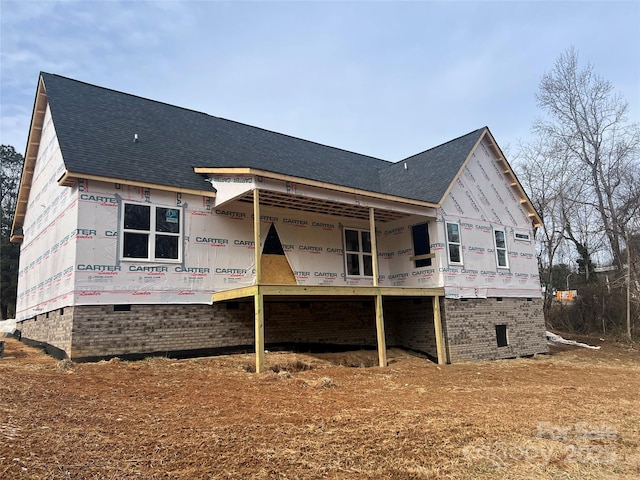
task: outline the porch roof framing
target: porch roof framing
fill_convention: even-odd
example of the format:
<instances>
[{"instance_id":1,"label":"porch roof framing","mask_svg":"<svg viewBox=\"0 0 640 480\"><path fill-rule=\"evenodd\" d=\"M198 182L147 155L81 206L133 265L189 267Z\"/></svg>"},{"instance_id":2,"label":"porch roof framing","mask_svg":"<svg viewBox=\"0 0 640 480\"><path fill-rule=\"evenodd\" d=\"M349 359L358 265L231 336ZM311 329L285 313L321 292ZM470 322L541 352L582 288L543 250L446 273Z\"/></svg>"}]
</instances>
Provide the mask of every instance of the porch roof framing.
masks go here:
<instances>
[{"instance_id":1,"label":"porch roof framing","mask_svg":"<svg viewBox=\"0 0 640 480\"><path fill-rule=\"evenodd\" d=\"M253 285L213 293L211 301L216 302L254 297L255 356L256 372L261 373L265 369L264 348L264 298L273 296L306 297L314 296L327 298L328 296L345 297L370 297L375 299L376 333L378 349L379 367L387 366L386 347L383 307L383 296L397 296L432 297L434 306L434 322L438 359L439 363L444 363L444 351L440 318L440 312L438 307L439 297L444 296L444 288L379 287L378 280L377 245L375 235L376 227L375 223L376 211L374 207L368 207L368 215L371 234L371 249L373 269L373 286L323 286L262 284L260 239L261 235L260 209L261 195L259 188L255 188L251 191L253 207L253 221L255 280Z\"/></svg>"},{"instance_id":2,"label":"porch roof framing","mask_svg":"<svg viewBox=\"0 0 640 480\"><path fill-rule=\"evenodd\" d=\"M197 167L193 170L200 175L229 175L252 176L260 181L264 179L288 182L294 185L303 186L310 190L304 194L278 191L266 185L258 186L260 190L260 202L262 206L268 206L340 216L369 221L369 207L375 203L376 219L382 222L392 221L412 215L427 215L425 210L434 210L439 206L433 203L410 199L397 196L368 191L287 175L251 168L203 168ZM217 205L237 201L248 203L253 202L252 189ZM331 199L318 196L313 196L313 192L324 191L333 192ZM345 196L345 201L340 201L340 196ZM347 199L351 195L351 202ZM379 206L386 204L386 207Z\"/></svg>"}]
</instances>

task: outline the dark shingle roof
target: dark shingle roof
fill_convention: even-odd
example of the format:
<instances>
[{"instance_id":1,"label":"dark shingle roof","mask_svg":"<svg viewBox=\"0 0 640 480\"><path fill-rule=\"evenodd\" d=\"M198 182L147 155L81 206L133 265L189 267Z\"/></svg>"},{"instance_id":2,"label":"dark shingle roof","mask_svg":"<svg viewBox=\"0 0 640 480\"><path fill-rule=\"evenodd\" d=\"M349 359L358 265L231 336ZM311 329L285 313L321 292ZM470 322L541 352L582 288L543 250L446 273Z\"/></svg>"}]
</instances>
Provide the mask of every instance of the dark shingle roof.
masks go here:
<instances>
[{"instance_id":1,"label":"dark shingle roof","mask_svg":"<svg viewBox=\"0 0 640 480\"><path fill-rule=\"evenodd\" d=\"M450 142L412 157L398 164L281 134L89 84L52 74L41 73L66 169L75 174L95 175L191 189L204 190L210 188L201 175L195 174L192 167L248 167L370 191L437 203L484 130L480 129ZM139 142L134 143L134 134L138 134ZM406 161L409 171L403 170Z\"/></svg>"},{"instance_id":2,"label":"dark shingle roof","mask_svg":"<svg viewBox=\"0 0 640 480\"><path fill-rule=\"evenodd\" d=\"M451 183L478 141L484 133L486 128L481 128L458 138L410 157L400 162L394 163L381 171L382 188L387 191L401 191L405 197L422 199L436 203L439 203Z\"/></svg>"}]
</instances>

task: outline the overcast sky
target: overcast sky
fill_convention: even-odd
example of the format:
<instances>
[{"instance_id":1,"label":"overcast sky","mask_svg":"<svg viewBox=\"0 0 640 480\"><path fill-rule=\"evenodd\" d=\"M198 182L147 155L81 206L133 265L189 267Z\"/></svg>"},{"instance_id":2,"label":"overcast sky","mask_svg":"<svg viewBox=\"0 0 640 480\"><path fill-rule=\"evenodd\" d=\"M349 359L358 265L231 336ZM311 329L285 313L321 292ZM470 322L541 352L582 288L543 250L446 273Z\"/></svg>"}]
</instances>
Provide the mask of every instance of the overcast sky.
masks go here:
<instances>
[{"instance_id":1,"label":"overcast sky","mask_svg":"<svg viewBox=\"0 0 640 480\"><path fill-rule=\"evenodd\" d=\"M39 71L44 71L384 159L396 161L462 135L487 124L501 146L515 149L518 139L526 139L539 112L534 98L540 78L563 51L574 45L583 63L589 62L630 102L630 120L640 122L640 1L589 1L360 2L68 1L1 1L1 143L11 145L24 154Z\"/></svg>"}]
</instances>

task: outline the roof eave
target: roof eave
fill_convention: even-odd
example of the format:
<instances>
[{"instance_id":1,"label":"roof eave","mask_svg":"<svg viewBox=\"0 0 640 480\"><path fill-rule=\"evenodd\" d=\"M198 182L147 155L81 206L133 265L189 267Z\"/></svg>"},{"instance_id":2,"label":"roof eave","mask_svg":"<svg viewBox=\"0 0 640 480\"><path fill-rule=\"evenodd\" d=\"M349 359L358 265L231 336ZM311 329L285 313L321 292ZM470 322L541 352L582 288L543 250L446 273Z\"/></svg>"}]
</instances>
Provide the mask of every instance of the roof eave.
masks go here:
<instances>
[{"instance_id":1,"label":"roof eave","mask_svg":"<svg viewBox=\"0 0 640 480\"><path fill-rule=\"evenodd\" d=\"M169 185L158 184L152 183L105 176L66 171L57 181L60 186L72 187L76 185L79 179L84 179L109 183L127 185L158 190L203 196L215 198L216 194L216 190L211 186L208 190L202 189L202 190Z\"/></svg>"},{"instance_id":2,"label":"roof eave","mask_svg":"<svg viewBox=\"0 0 640 480\"><path fill-rule=\"evenodd\" d=\"M488 138L491 146L498 159L503 165L503 173L509 180L510 186L516 190L520 199L520 203L526 210L534 228L541 227L543 223L542 219L536 210L527 194L500 148L488 128L486 128L485 134Z\"/></svg>"},{"instance_id":3,"label":"roof eave","mask_svg":"<svg viewBox=\"0 0 640 480\"><path fill-rule=\"evenodd\" d=\"M532 224L536 228L542 226L542 220L516 176L490 131L488 127L484 127L484 130L471 150L464 161L441 198L439 203L442 204L459 178L478 147L485 137L488 138L490 146L498 161L503 164L503 168L502 172L509 180L510 187L515 189L520 199L520 203L527 211Z\"/></svg>"},{"instance_id":4,"label":"roof eave","mask_svg":"<svg viewBox=\"0 0 640 480\"><path fill-rule=\"evenodd\" d=\"M19 189L11 232L10 241L14 243L21 243L23 239L23 235L18 233L23 227L26 210L30 192L41 136L48 101L47 99L46 90L42 76L40 75L35 97L34 104L25 154Z\"/></svg>"},{"instance_id":5,"label":"roof eave","mask_svg":"<svg viewBox=\"0 0 640 480\"><path fill-rule=\"evenodd\" d=\"M431 208L439 208L438 204L377 192L324 182L296 176L247 167L194 167L194 172L203 175L250 175L291 182L309 186L367 197L408 204L416 206Z\"/></svg>"}]
</instances>

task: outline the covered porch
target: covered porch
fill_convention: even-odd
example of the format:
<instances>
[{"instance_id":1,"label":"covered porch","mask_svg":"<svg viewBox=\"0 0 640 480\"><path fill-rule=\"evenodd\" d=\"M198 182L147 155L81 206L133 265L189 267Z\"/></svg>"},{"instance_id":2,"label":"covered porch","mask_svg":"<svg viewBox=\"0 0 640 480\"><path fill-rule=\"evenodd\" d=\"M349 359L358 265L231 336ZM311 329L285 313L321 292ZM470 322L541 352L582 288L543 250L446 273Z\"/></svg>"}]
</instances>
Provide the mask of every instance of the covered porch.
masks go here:
<instances>
[{"instance_id":1,"label":"covered porch","mask_svg":"<svg viewBox=\"0 0 640 480\"><path fill-rule=\"evenodd\" d=\"M409 301L413 299L423 299L430 301L433 314L433 326L436 343L437 360L439 364L445 364L446 358L440 311L440 299L444 294L444 289L440 288L375 287L353 286L320 286L260 284L213 293L213 303L221 302L253 299L255 322L255 356L256 372L263 372L265 368L264 354L265 350L265 301L278 300L297 302L307 300L317 301L339 299L350 299L373 300L375 308L375 321L378 357L378 364L382 367L387 366L385 326L383 298L395 299L403 298Z\"/></svg>"},{"instance_id":2,"label":"covered porch","mask_svg":"<svg viewBox=\"0 0 640 480\"><path fill-rule=\"evenodd\" d=\"M446 358L440 311L440 298L444 296L444 288L428 288L379 286L378 249L375 232L377 221L386 222L414 214L416 205L408 205L406 211L401 208L395 209L391 204L386 208L361 205L359 201L348 203L332 200L304 197L291 193L263 191L256 188L233 200L253 203L253 221L255 280L253 285L213 292L212 303L253 299L255 323L255 366L258 373L265 371L265 301L276 299L291 301L343 299L352 299L373 300L375 308L375 324L379 367L387 366L385 327L383 298L430 299L438 364L444 364ZM264 274L263 270L268 267L263 258L260 246L261 236L261 204L316 213L320 212L337 216L367 220L371 234L372 285L301 285L289 282L274 281L272 276ZM433 258L434 254L411 256L412 261Z\"/></svg>"}]
</instances>

